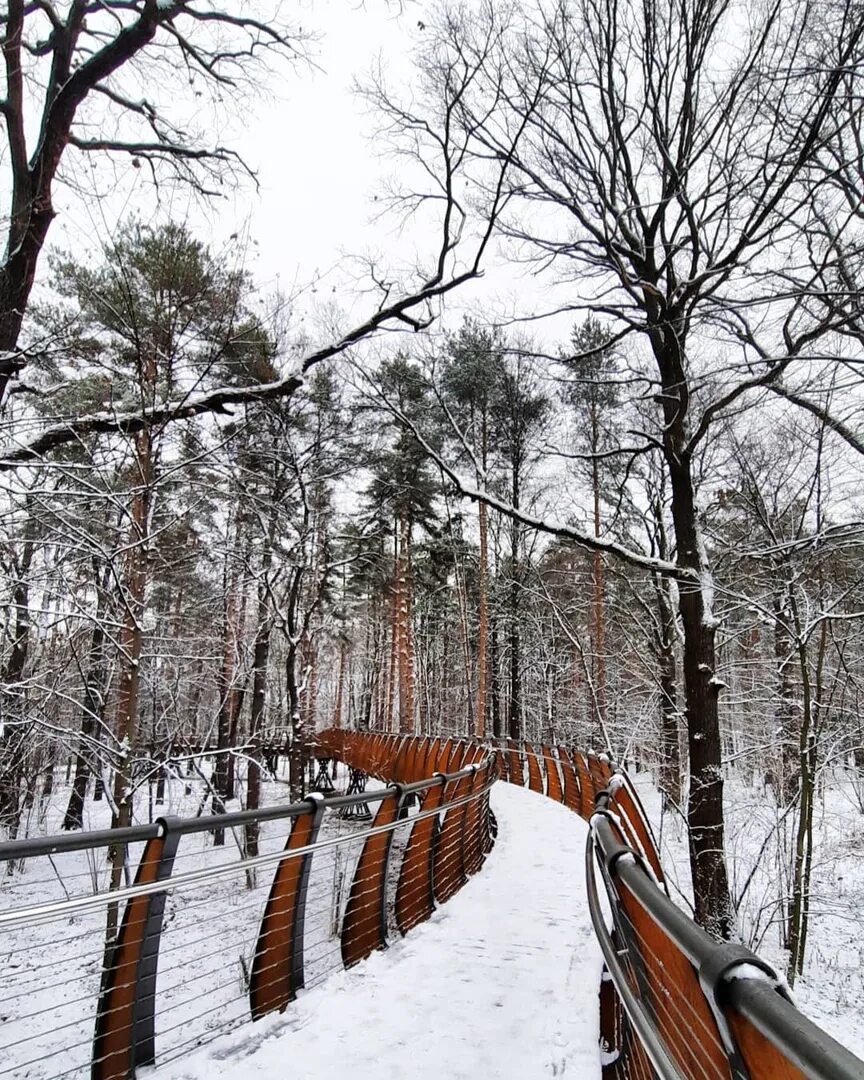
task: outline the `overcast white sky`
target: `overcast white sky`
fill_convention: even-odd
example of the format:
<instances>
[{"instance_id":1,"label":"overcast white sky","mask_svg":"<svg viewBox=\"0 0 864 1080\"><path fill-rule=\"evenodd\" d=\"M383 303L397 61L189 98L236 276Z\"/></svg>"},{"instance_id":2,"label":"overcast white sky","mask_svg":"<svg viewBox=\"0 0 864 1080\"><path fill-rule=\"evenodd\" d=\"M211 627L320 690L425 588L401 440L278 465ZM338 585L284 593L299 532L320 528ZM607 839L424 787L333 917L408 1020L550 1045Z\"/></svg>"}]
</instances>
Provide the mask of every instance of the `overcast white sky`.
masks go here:
<instances>
[{"instance_id":1,"label":"overcast white sky","mask_svg":"<svg viewBox=\"0 0 864 1080\"><path fill-rule=\"evenodd\" d=\"M353 92L354 81L366 77L380 56L393 82L406 85L412 72L411 52L422 37L425 5L368 0L365 5L339 0L307 0L297 8L303 27L319 38L308 49L313 66L299 64L294 71L281 70L235 120L213 135L241 153L257 172L259 188L249 182L204 209L185 192L162 193L162 212L189 219L200 237L220 248L235 232L253 242L242 257L265 293L279 287L288 295L322 275L314 295L306 293L305 304L335 301L354 318L367 311L372 298L357 296L357 265L350 256L377 254L385 267L414 265L416 252L429 258L435 251L436 237L410 221L403 231L393 214L382 219L373 198L398 165L380 154L374 142L375 119ZM147 219L154 201L146 169L135 171L124 161L116 165L107 186L114 192L99 202L68 189L58 193L57 204L61 212L50 237L51 245L72 248L102 244L117 222L133 212ZM491 255L484 282L470 285L448 300L448 323L456 324L463 310L481 307L485 318L500 318L518 305L525 312L552 305L552 300L525 271ZM565 338L573 319L568 316L545 330L531 329L548 343Z\"/></svg>"}]
</instances>

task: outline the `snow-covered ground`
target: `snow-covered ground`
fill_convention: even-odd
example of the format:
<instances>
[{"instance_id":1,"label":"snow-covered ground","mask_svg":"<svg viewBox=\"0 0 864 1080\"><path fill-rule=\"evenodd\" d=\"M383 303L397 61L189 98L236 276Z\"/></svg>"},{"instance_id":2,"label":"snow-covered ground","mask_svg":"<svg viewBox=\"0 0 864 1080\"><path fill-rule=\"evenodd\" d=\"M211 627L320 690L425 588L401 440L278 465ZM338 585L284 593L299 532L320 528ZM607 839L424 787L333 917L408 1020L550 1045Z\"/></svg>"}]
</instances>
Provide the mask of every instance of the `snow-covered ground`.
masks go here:
<instances>
[{"instance_id":1,"label":"snow-covered ground","mask_svg":"<svg viewBox=\"0 0 864 1080\"><path fill-rule=\"evenodd\" d=\"M157 1067L150 1080L224 1076L229 1080L269 1075L290 1059L292 1077L327 1078L349 1070L354 1080L388 1072L419 1077L554 1077L599 1078L597 1043L600 957L588 919L583 873L586 826L576 815L528 791L498 783L491 798L500 824L498 842L480 873L427 923L402 940L391 927L391 947L348 973L342 972L337 933L364 826L331 818L323 833L348 842L314 855L306 927L307 988L283 1015L253 1024L249 1018L247 976L272 872L266 867L251 880L244 873L177 890L168 897L156 999ZM0 1016L2 1024L0 1077L35 1079L87 1077L105 929L103 911L0 935ZM806 1014L864 1058L863 816L839 776L817 805L814 910L805 974L793 994ZM762 845L778 815L771 796L731 778L727 783L727 846L735 894L754 874L740 909L747 942L782 971L785 960L769 905L777 894L777 860ZM30 862L0 879L0 910L102 890L108 881L104 853L75 853ZM174 873L237 860L240 837L229 834L224 848L213 848L209 835L194 834L183 839ZM662 823L661 849L669 879L686 895L690 890L684 829L668 815ZM156 811L194 815L202 797L197 784L168 783L168 801ZM261 852L280 851L287 834L287 822L275 820L262 827ZM635 778L650 816L660 828L660 799L648 773ZM59 790L38 831L57 831L65 795ZM107 806L88 803L88 828L107 825ZM285 801L285 783L266 782L265 803ZM394 835L393 856L398 860L409 822Z\"/></svg>"},{"instance_id":2,"label":"snow-covered ground","mask_svg":"<svg viewBox=\"0 0 864 1080\"><path fill-rule=\"evenodd\" d=\"M218 1076L222 1080L244 1080L282 1075L288 1066L292 1080L316 1080L350 1074L351 1080L378 1080L382 1076L411 1076L413 1080L567 1077L590 1080L600 1077L598 991L602 961L587 912L583 866L586 825L574 814L536 794L497 783L491 801L499 823L498 841L482 870L426 923L349 972L341 972L297 999L282 1016L242 1027L199 1051L149 1073L153 1080L196 1080Z\"/></svg>"}]
</instances>

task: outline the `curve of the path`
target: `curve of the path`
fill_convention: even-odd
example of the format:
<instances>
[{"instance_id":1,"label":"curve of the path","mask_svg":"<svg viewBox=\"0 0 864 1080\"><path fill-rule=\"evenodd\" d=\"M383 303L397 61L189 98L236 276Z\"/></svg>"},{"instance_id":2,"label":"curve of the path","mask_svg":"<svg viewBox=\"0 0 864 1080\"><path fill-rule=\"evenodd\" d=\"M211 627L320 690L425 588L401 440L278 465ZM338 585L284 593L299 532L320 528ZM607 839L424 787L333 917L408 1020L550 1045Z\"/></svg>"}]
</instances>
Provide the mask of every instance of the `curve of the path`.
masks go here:
<instances>
[{"instance_id":1,"label":"curve of the path","mask_svg":"<svg viewBox=\"0 0 864 1080\"><path fill-rule=\"evenodd\" d=\"M499 782L492 791L492 806L499 824L497 843L480 873L411 934L352 969L299 996L286 1014L248 1027L152 1074L158 1080L195 1080L217 1076L222 1080L249 1080L288 1075L294 1080L323 1080L349 1075L352 1080L381 1080L381 1076L404 1076L416 1080L460 1080L561 1077L586 1080L600 1080L598 994L602 963L585 902L584 859L587 825L563 806L527 790Z\"/></svg>"}]
</instances>

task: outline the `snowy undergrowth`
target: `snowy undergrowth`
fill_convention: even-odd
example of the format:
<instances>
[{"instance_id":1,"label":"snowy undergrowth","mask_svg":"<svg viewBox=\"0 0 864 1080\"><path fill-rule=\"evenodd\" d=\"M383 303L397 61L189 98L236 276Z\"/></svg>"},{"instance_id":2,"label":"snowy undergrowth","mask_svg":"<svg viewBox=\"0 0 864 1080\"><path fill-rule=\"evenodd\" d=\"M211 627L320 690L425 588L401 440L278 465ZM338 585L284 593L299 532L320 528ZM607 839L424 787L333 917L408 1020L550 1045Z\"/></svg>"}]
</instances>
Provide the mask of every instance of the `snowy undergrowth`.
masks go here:
<instances>
[{"instance_id":1,"label":"snowy undergrowth","mask_svg":"<svg viewBox=\"0 0 864 1080\"><path fill-rule=\"evenodd\" d=\"M179 1055L221 1033L249 1022L248 978L260 923L276 863L251 873L241 869L228 877L186 886L168 894L160 951L156 1011L157 1058L162 1061ZM0 934L0 1016L2 1023L0 1075L30 1080L88 1075L103 957L106 911L102 909ZM362 842L356 841L316 853L309 885L306 932L307 983L316 986L341 965L337 933ZM93 852L74 852L31 860L0 879L0 912L107 890L109 874L104 848ZM173 874L238 862L243 839L239 831L226 830L225 846L214 848L209 832L182 836ZM173 780L166 785L166 802L154 808L157 815L194 816L203 796L199 784ZM291 826L284 820L261 824L260 854L281 851ZM41 824L40 832L58 832L68 792L59 789ZM359 833L368 823L351 823L327 816L320 838ZM110 814L104 802L87 804L85 828L106 828ZM269 781L263 788L263 805L289 801L287 784ZM130 869L133 874L144 845L130 847Z\"/></svg>"}]
</instances>

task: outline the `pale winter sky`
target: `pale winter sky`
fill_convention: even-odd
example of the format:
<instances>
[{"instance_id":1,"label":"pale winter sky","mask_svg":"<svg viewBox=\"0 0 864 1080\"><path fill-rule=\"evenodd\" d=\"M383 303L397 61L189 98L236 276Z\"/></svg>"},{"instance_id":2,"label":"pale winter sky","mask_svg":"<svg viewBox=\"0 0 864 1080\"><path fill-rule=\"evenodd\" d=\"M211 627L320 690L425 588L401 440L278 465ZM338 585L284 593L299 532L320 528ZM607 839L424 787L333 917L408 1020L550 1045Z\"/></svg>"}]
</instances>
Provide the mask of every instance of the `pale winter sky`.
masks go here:
<instances>
[{"instance_id":1,"label":"pale winter sky","mask_svg":"<svg viewBox=\"0 0 864 1080\"><path fill-rule=\"evenodd\" d=\"M185 192L161 193L161 207L180 219L188 217L199 236L216 247L253 241L240 255L266 293L278 286L289 295L321 276L314 294L306 292L303 305L335 303L354 318L369 310L371 298L357 293L358 267L352 256L377 254L383 267L406 267L435 252L436 236L412 221L401 227L395 216L380 217L375 197L399 167L374 141L375 118L352 90L355 80L365 80L380 56L391 84L407 85L412 73L411 52L422 39L426 7L420 3L371 0L364 4L341 0L310 0L296 7L298 21L319 39L308 48L312 65L299 64L293 72L282 68L255 99L213 136L241 153L258 174L259 190L250 182L204 209ZM50 239L52 245L69 248L94 247L110 235L114 224L133 211L146 220L155 204L146 169L135 172L126 163L116 165L117 182L107 184L115 192L96 202L68 189L58 194L59 217ZM554 302L525 271L507 265L492 253L483 283L469 285L448 301L448 324L457 323L463 310L482 310L485 318L501 318L518 306L525 312L551 307ZM566 337L573 318L555 320L549 332L531 328L549 341Z\"/></svg>"}]
</instances>

